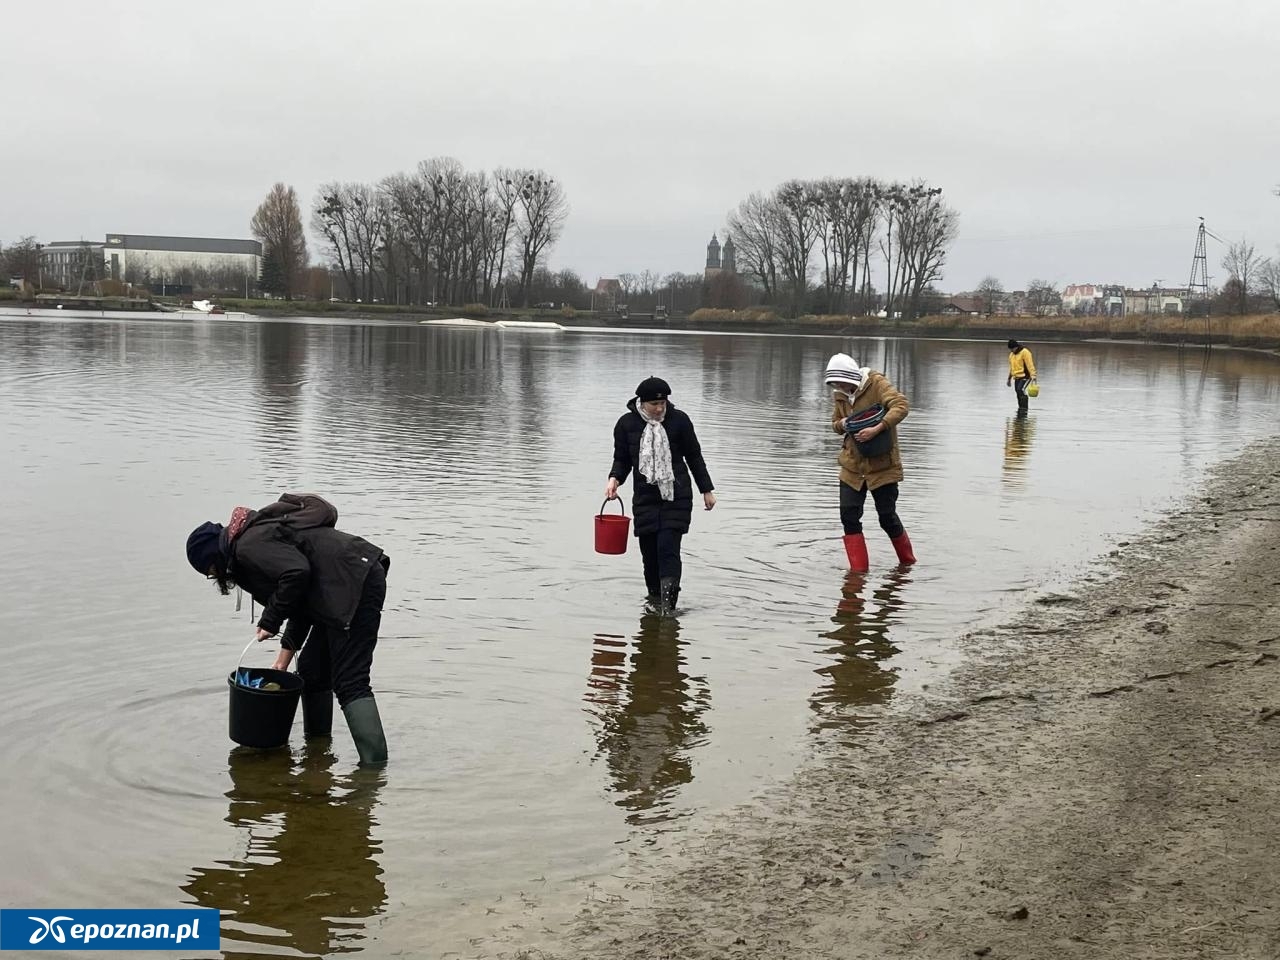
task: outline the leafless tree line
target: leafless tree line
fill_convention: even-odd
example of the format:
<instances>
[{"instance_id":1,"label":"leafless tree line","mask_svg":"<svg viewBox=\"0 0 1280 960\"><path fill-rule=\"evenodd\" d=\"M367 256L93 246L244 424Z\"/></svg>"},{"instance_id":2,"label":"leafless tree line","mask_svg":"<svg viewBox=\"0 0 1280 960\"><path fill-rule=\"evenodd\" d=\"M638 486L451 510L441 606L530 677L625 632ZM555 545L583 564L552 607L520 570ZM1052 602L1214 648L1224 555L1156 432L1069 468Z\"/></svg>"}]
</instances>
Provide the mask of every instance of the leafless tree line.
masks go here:
<instances>
[{"instance_id":1,"label":"leafless tree line","mask_svg":"<svg viewBox=\"0 0 1280 960\"><path fill-rule=\"evenodd\" d=\"M1280 309L1280 257L1266 258L1257 254L1255 244L1243 238L1239 243L1230 244L1221 264L1228 274L1228 278L1221 291L1221 296L1229 313L1245 314L1260 306L1272 309ZM1264 298L1267 303L1258 305L1257 301Z\"/></svg>"},{"instance_id":2,"label":"leafless tree line","mask_svg":"<svg viewBox=\"0 0 1280 960\"><path fill-rule=\"evenodd\" d=\"M822 313L869 313L878 301L872 272L873 262L883 263L884 283L882 308L890 315L919 316L926 287L940 277L949 246L956 236L958 215L943 202L941 189L921 181L888 183L865 177L786 181L769 194L752 194L729 215L728 227L737 249L738 268L762 287L765 302L787 309L794 315L809 308L814 277L823 296Z\"/></svg>"},{"instance_id":3,"label":"leafless tree line","mask_svg":"<svg viewBox=\"0 0 1280 960\"><path fill-rule=\"evenodd\" d=\"M217 261L201 263L167 264L162 267L154 267L144 259L128 262L121 278L125 283L148 287L190 286L193 291L246 295L252 293L258 282L256 271L242 261L229 257Z\"/></svg>"},{"instance_id":4,"label":"leafless tree line","mask_svg":"<svg viewBox=\"0 0 1280 960\"><path fill-rule=\"evenodd\" d=\"M676 272L663 275L655 271L646 269L638 273L632 272L620 273L617 278L621 293L620 303L626 304L634 311L650 311L659 305L667 307L673 313L689 313L704 305L707 284L703 274Z\"/></svg>"},{"instance_id":5,"label":"leafless tree line","mask_svg":"<svg viewBox=\"0 0 1280 960\"><path fill-rule=\"evenodd\" d=\"M535 271L559 236L569 209L563 185L540 170L499 168L492 172L469 172L450 157L421 161L413 172L393 174L374 184L330 182L321 187L312 206L311 228L323 241L326 254L352 294L367 301L378 299L408 303L496 303L504 287L514 292L513 303L528 305Z\"/></svg>"}]
</instances>

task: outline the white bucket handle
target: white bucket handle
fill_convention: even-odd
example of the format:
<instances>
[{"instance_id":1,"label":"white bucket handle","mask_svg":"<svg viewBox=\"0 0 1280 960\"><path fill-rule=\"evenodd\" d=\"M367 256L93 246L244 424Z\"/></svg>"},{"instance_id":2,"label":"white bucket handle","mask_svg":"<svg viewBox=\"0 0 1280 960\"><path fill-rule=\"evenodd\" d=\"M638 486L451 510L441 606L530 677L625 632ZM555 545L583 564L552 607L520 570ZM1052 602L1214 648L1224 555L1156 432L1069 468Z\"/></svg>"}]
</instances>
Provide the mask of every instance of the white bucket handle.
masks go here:
<instances>
[{"instance_id":1,"label":"white bucket handle","mask_svg":"<svg viewBox=\"0 0 1280 960\"><path fill-rule=\"evenodd\" d=\"M242 652L236 667L235 675L237 678L242 667L244 658L255 643L261 642L255 637L251 639ZM300 657L301 650L295 650L292 660L293 672L297 673Z\"/></svg>"}]
</instances>

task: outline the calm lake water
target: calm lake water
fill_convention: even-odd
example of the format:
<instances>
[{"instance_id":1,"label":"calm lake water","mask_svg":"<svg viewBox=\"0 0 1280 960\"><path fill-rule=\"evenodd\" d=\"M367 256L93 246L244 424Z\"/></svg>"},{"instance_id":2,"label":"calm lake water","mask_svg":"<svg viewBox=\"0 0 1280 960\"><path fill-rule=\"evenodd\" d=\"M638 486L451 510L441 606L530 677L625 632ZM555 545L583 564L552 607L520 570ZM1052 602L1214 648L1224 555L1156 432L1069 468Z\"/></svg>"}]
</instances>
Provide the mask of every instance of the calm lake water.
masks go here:
<instances>
[{"instance_id":1,"label":"calm lake water","mask_svg":"<svg viewBox=\"0 0 1280 960\"><path fill-rule=\"evenodd\" d=\"M164 907L190 903L222 909L225 956L472 955L525 943L579 902L628 849L654 843L787 777L817 744L855 749L881 715L943 676L959 657L955 639L1060 586L1197 483L1208 465L1275 431L1280 366L1264 356L1119 344L1033 345L1044 392L1018 421L1003 342L858 340L592 331L551 333L323 323L240 323L208 319L192 323L0 321L0 604L8 680L0 762L7 774L0 804L0 903L15 907ZM283 490L318 490L339 506L342 527L382 545L394 558L374 677L393 759L384 776L352 776L356 755L339 717L332 751L303 751L299 718L292 754L240 754L226 737L226 681L254 625L186 566L182 544L196 523L269 502ZM697 426L721 504L693 518L679 619L645 617L639 555L596 556L591 533L611 458L611 428L638 380L662 374ZM821 372L836 349L885 372L913 403L901 435L907 473L899 508L921 563L899 572L885 536L870 523L871 575L847 579L837 511L837 451ZM269 663L266 644L245 662Z\"/></svg>"}]
</instances>

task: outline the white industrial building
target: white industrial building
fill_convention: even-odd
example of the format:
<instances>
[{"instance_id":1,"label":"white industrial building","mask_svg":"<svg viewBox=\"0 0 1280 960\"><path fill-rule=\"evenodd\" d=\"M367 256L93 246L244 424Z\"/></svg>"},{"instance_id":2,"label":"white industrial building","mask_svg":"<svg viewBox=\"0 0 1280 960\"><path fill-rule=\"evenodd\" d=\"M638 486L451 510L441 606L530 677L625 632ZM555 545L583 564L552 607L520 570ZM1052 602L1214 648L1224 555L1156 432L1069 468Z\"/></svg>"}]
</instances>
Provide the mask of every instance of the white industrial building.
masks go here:
<instances>
[{"instance_id":1,"label":"white industrial building","mask_svg":"<svg viewBox=\"0 0 1280 960\"><path fill-rule=\"evenodd\" d=\"M74 287L86 281L90 283L100 278L104 247L103 243L80 241L67 241L44 244L40 249L40 286L56 286L66 289Z\"/></svg>"},{"instance_id":2,"label":"white industrial building","mask_svg":"<svg viewBox=\"0 0 1280 960\"><path fill-rule=\"evenodd\" d=\"M103 248L105 275L115 280L190 282L193 277L222 276L237 276L248 277L255 281L261 276L262 244L255 240L178 237L108 233Z\"/></svg>"}]
</instances>

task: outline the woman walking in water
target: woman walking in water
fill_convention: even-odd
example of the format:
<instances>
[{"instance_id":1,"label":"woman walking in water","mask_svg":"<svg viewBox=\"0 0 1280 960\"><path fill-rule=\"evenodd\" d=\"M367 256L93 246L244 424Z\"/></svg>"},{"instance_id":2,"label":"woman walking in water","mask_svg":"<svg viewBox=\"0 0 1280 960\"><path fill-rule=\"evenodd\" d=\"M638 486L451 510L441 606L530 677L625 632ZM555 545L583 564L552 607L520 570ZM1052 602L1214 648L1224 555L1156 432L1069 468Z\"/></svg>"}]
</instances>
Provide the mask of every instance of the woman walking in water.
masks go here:
<instances>
[{"instance_id":1,"label":"woman walking in water","mask_svg":"<svg viewBox=\"0 0 1280 960\"><path fill-rule=\"evenodd\" d=\"M869 571L869 556L861 522L867 493L871 492L880 526L890 538L901 564L908 565L916 562L911 542L895 509L903 472L896 427L908 415L909 405L905 396L896 390L882 373L861 367L847 354L835 354L828 363L824 382L833 389L832 429L844 438L840 454L840 514L844 532L844 543L851 572Z\"/></svg>"},{"instance_id":2,"label":"woman walking in water","mask_svg":"<svg viewBox=\"0 0 1280 960\"><path fill-rule=\"evenodd\" d=\"M712 510L716 503L713 485L691 419L670 402L671 388L665 380L651 376L640 383L614 429L614 456L605 491L606 499L616 499L618 489L634 471L632 510L635 534L639 542L649 602L665 614L674 613L682 577L681 541L691 524L694 483L701 494L705 510Z\"/></svg>"}]
</instances>

